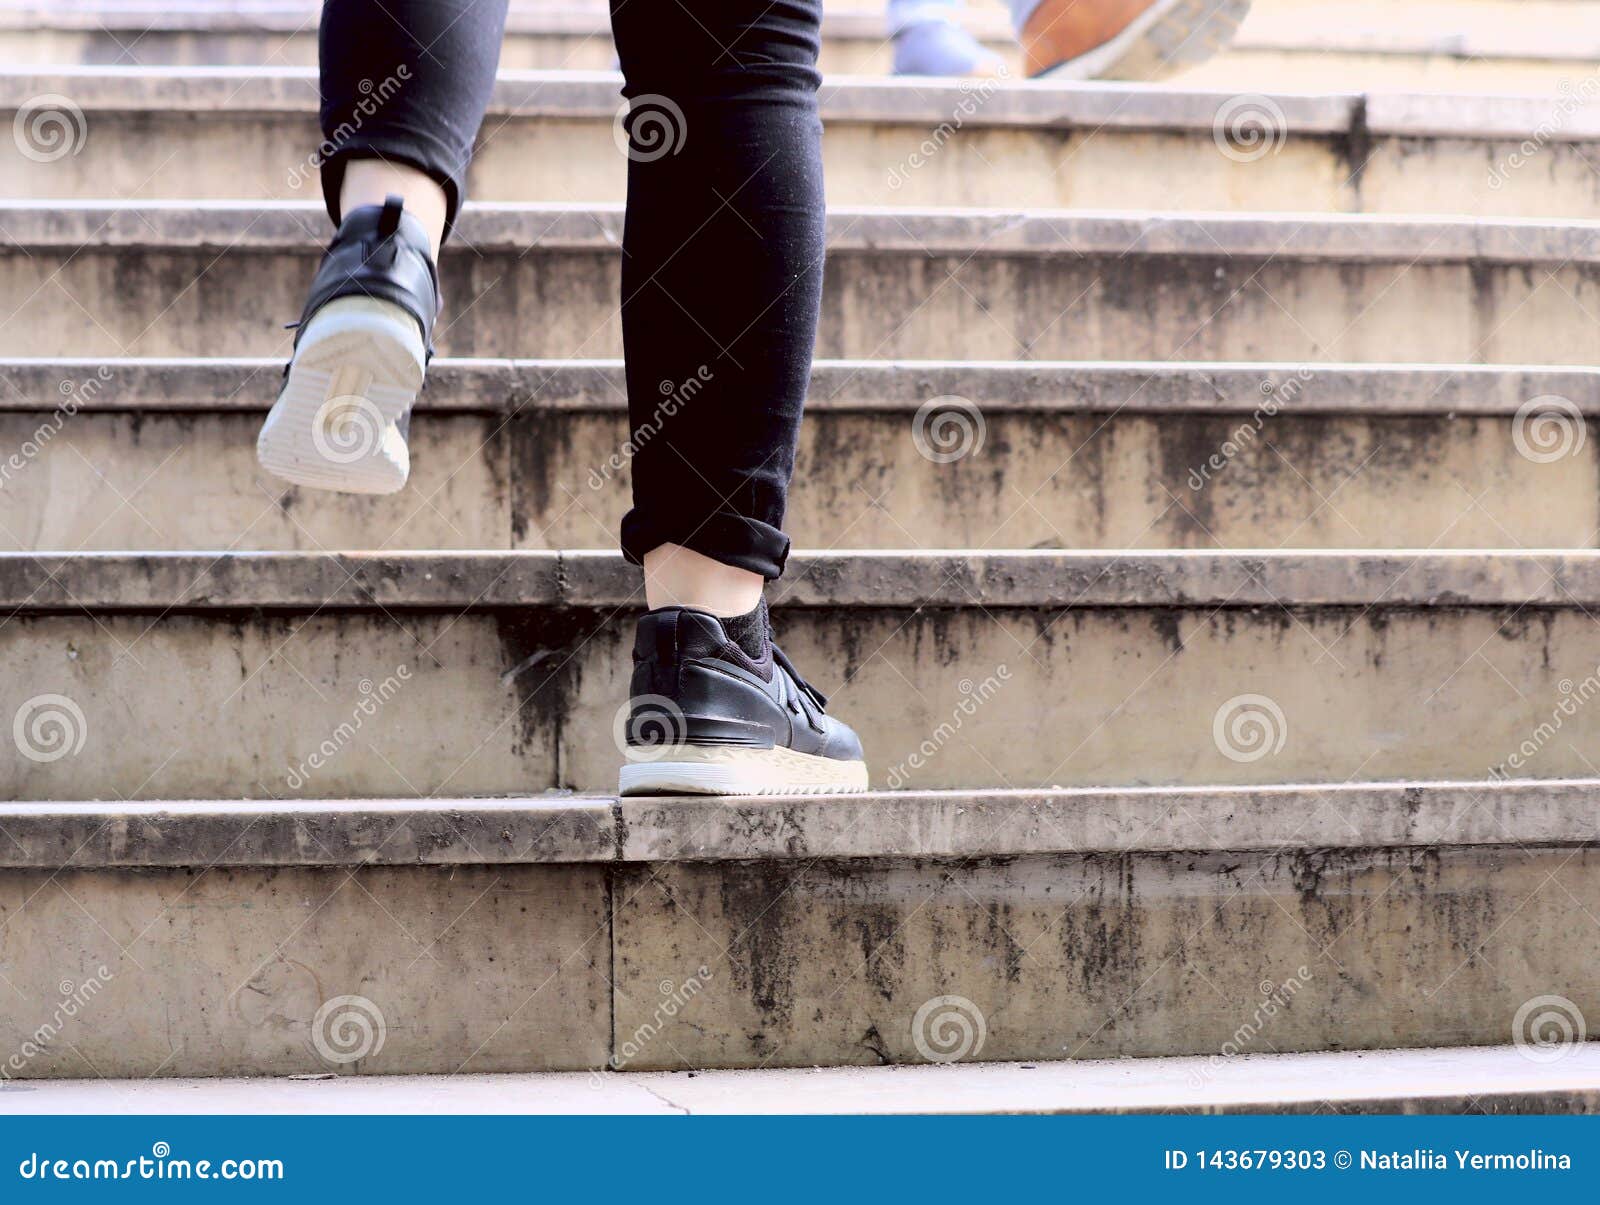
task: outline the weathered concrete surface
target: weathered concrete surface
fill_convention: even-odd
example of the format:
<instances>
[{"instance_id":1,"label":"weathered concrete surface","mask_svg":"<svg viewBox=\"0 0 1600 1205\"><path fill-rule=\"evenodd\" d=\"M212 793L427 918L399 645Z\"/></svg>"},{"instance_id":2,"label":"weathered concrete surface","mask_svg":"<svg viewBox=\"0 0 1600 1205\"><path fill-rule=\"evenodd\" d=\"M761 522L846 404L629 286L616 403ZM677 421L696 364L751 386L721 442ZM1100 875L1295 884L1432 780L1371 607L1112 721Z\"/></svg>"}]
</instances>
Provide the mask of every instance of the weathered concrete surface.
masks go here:
<instances>
[{"instance_id":1,"label":"weathered concrete surface","mask_svg":"<svg viewBox=\"0 0 1600 1205\"><path fill-rule=\"evenodd\" d=\"M438 868L0 872L0 938L10 998L0 1020L7 1077L294 1074L586 1068L604 1065L609 1043L607 900L604 872L590 866L465 867Z\"/></svg>"},{"instance_id":2,"label":"weathered concrete surface","mask_svg":"<svg viewBox=\"0 0 1600 1205\"><path fill-rule=\"evenodd\" d=\"M1600 333L1581 314L1600 308L1600 242L1590 225L1344 217L1159 217L981 211L885 213L839 211L830 216L831 255L817 350L825 357L1404 360L1570 364L1600 355ZM19 299L0 325L0 354L264 355L286 353L290 339L281 324L298 311L325 234L320 206L207 205L0 207L12 244L0 248L0 292ZM452 315L441 338L447 355L593 358L620 354L617 270L621 209L529 206L484 207L466 214L461 231L476 253L443 257L444 286Z\"/></svg>"},{"instance_id":3,"label":"weathered concrete surface","mask_svg":"<svg viewBox=\"0 0 1600 1205\"><path fill-rule=\"evenodd\" d=\"M0 865L7 868L214 867L501 865L608 861L619 855L614 799L559 793L514 799L254 800L131 802L0 803L0 818L7 840L0 848ZM1561 791L1541 813L1565 812Z\"/></svg>"},{"instance_id":4,"label":"weathered concrete surface","mask_svg":"<svg viewBox=\"0 0 1600 1205\"><path fill-rule=\"evenodd\" d=\"M619 800L620 856L627 861L794 860L872 856L979 858L1051 853L1333 849L1491 845L1557 846L1600 842L1600 822L1593 815L1596 786L1592 781L1479 783L1351 783L1239 788L957 792L897 793L770 801L632 797Z\"/></svg>"},{"instance_id":5,"label":"weathered concrete surface","mask_svg":"<svg viewBox=\"0 0 1600 1205\"><path fill-rule=\"evenodd\" d=\"M1270 145L1223 154L1215 130L1239 104L1237 90L999 83L884 79L832 80L821 93L830 202L845 205L988 205L1185 210L1254 209L1574 217L1592 212L1597 190L1586 164L1600 125L1580 108L1553 123L1550 99L1353 93L1252 95L1250 111L1274 126ZM92 133L71 156L17 161L8 196L41 198L315 198L320 192L307 156L317 143L315 73L308 69L139 69L0 72L0 118L44 95L70 96ZM624 197L626 160L611 151L621 80L610 72L503 73L486 117L491 131L472 169L471 194L481 201L619 201ZM1520 147L1529 130L1554 130L1534 157Z\"/></svg>"},{"instance_id":6,"label":"weathered concrete surface","mask_svg":"<svg viewBox=\"0 0 1600 1205\"><path fill-rule=\"evenodd\" d=\"M1219 1060L1200 1058L1121 1059L1029 1064L985 1063L918 1067L896 1066L615 1074L550 1073L432 1076L342 1076L324 1079L68 1080L0 1086L0 1113L59 1114L233 1113L272 1114L785 1114L808 1113L943 1114L1186 1113L1591 1113L1600 1107L1600 1053L1580 1044L1552 1064L1534 1064L1516 1046L1292 1055L1254 1054Z\"/></svg>"},{"instance_id":7,"label":"weathered concrete surface","mask_svg":"<svg viewBox=\"0 0 1600 1205\"><path fill-rule=\"evenodd\" d=\"M1443 416L1455 414L1512 416L1533 396L1563 395L1586 414L1600 415L1600 370L1584 366L1318 363L1313 370L1302 362L945 360L815 360L807 412L903 414L938 396L959 395L988 413L1253 414L1267 404L1287 414ZM170 411L265 414L280 388L282 360L276 357L11 357L0 360L0 375L10 387L0 395L0 412L50 413L71 404L76 412L158 414ZM418 413L516 414L536 410L606 414L626 413L626 388L620 359L535 360L438 358L429 364L429 385L414 407Z\"/></svg>"},{"instance_id":8,"label":"weathered concrete surface","mask_svg":"<svg viewBox=\"0 0 1600 1205\"><path fill-rule=\"evenodd\" d=\"M1374 263L1492 263L1558 266L1569 262L1600 263L1599 222L1589 220L1547 221L1438 216L1226 214L1159 211L1069 212L998 207L967 209L872 207L829 211L829 248L840 252L895 251L927 257L950 254L1014 255L1141 255L1187 257L1203 252L1223 257ZM25 201L0 202L11 251L81 250L87 245L120 252L201 249L319 256L325 240L326 214L320 203L250 201L118 203L85 200L45 206ZM525 203L468 205L459 230L475 252L526 252L529 246L568 252L615 250L620 244L624 210L619 203Z\"/></svg>"},{"instance_id":9,"label":"weathered concrete surface","mask_svg":"<svg viewBox=\"0 0 1600 1205\"><path fill-rule=\"evenodd\" d=\"M0 868L375 866L840 859L1013 857L1028 854L1506 846L1559 847L1600 843L1599 780L1485 782L1333 783L1292 786L912 792L774 799L574 796L564 793L509 798L311 799L0 803Z\"/></svg>"},{"instance_id":10,"label":"weathered concrete surface","mask_svg":"<svg viewBox=\"0 0 1600 1205\"><path fill-rule=\"evenodd\" d=\"M1381 50L1348 49L1334 54L1242 45L1185 74L1184 84L1193 87L1230 88L1247 78L1261 87L1298 88L1317 90L1356 86L1365 89L1449 94L1534 95L1548 98L1552 111L1584 75L1585 68L1567 58L1506 56L1478 57L1447 52L1396 54Z\"/></svg>"},{"instance_id":11,"label":"weathered concrete surface","mask_svg":"<svg viewBox=\"0 0 1600 1205\"><path fill-rule=\"evenodd\" d=\"M1399 808L1360 808L1378 794L1340 787L1353 826L1400 844L1319 846L1332 818L1310 814L1302 835L1289 832L1295 798L1263 820L1285 847L1257 853L1226 848L1247 826L1224 815L1221 796L1190 798L1223 823L1204 849L1162 853L1109 815L1081 826L1086 839L1124 850L1040 854L1008 833L1006 856L912 861L891 854L895 816L877 854L842 859L784 844L760 829L758 812L824 802L702 801L702 811L737 809L756 822L736 849L779 851L757 860L697 860L693 832L675 849L602 848L591 839L604 802L542 804L566 815L564 834L520 855L476 854L496 822L525 835L529 801L482 802L420 816L373 808L360 824L297 822L251 838L246 816L231 820L246 848L328 866L196 865L186 869L6 869L0 872L0 948L17 1003L0 1020L8 1080L72 1076L366 1074L916 1063L950 1055L955 1011L973 1028L962 1058L997 1060L1193 1054L1196 1064L1134 1079L1130 1098L1104 1079L1080 1108L1203 1108L1307 1104L1306 1093L1244 1098L1232 1052L1394 1048L1430 1039L1460 1046L1504 1042L1526 1001L1557 995L1581 1013L1600 1007L1595 930L1569 918L1600 903L1592 808L1571 807L1593 783L1508 787L1491 810L1465 807L1462 786L1384 792ZM1333 1094L1352 1109L1381 1097L1439 1109L1452 1094L1398 1077ZM341 866L350 855L400 858L409 850L434 864ZM1206 822L1175 798L1167 839ZM47 807L5 812L31 843ZM159 845L168 854L199 829L195 818L171 826ZM1506 1109L1530 1107L1527 1084L1502 1083ZM394 821L395 848L371 839L383 819ZM1580 843L1549 846L1539 836L1555 830ZM939 800L898 801L940 816ZM527 865L591 855L590 865ZM686 830L691 815L655 818Z\"/></svg>"},{"instance_id":12,"label":"weathered concrete surface","mask_svg":"<svg viewBox=\"0 0 1600 1205\"><path fill-rule=\"evenodd\" d=\"M1600 605L1600 554L1590 551L1297 550L1104 552L1043 550L990 553L956 550L797 552L773 592L774 606L838 610L986 607L1057 612L1099 608L1247 609L1264 607L1438 609L1514 607L1565 610ZM496 552L0 553L0 610L22 614L69 612L237 612L263 609L303 614L351 611L487 611L512 607L621 608L640 604L641 575L614 552L576 550Z\"/></svg>"},{"instance_id":13,"label":"weathered concrete surface","mask_svg":"<svg viewBox=\"0 0 1600 1205\"><path fill-rule=\"evenodd\" d=\"M779 638L864 737L876 785L900 788L1090 786L1457 778L1586 776L1600 729L1600 710L1588 705L1600 661L1600 633L1590 617L1600 592L1594 555L1532 556L1421 555L835 556L800 562L780 597ZM626 684L635 574L610 555L337 559L255 555L197 569L198 557L133 558L5 559L7 598L61 613L12 615L0 628L0 716L64 711L84 742L72 756L0 762L0 797L41 799L520 794L555 787L612 791L619 754L611 735ZM83 715L35 701L65 695ZM163 590L140 578L147 560Z\"/></svg>"},{"instance_id":14,"label":"weathered concrete surface","mask_svg":"<svg viewBox=\"0 0 1600 1205\"><path fill-rule=\"evenodd\" d=\"M1143 547L1584 547L1600 536L1600 441L1573 441L1566 455L1542 462L1521 454L1528 434L1515 414L1530 398L1560 397L1581 410L1600 411L1600 375L1590 370L1259 365L854 363L822 362L814 378L787 525L800 547L1138 548ZM277 361L11 361L0 365L13 390L0 398L0 549L574 548L610 545L631 497L621 367L614 362L436 361L412 431L413 475L406 492L382 498L290 488L258 469L253 452L257 424L278 388ZM972 428L952 461L933 427L945 418Z\"/></svg>"},{"instance_id":15,"label":"weathered concrete surface","mask_svg":"<svg viewBox=\"0 0 1600 1205\"><path fill-rule=\"evenodd\" d=\"M786 528L798 545L869 549L953 546L987 549L1351 547L1382 548L1587 547L1600 538L1600 443L1590 440L1555 462L1538 463L1518 453L1514 419L1279 417L1258 430L1251 419L1220 415L985 414L982 450L944 465L924 455L914 411L862 415L817 409L803 428ZM404 493L376 499L286 487L255 465L256 416L99 416L76 421L68 439L53 443L0 488L0 548L88 550L410 548L586 548L611 546L631 500L629 467L602 472L627 442L623 415L535 411L505 422L455 415L422 415L413 420L413 479ZM39 416L0 416L0 448L26 446L39 426Z\"/></svg>"},{"instance_id":16,"label":"weathered concrete surface","mask_svg":"<svg viewBox=\"0 0 1600 1205\"><path fill-rule=\"evenodd\" d=\"M615 922L616 1040L635 1069L926 1062L917 1040L943 1051L985 1035L980 1057L1000 1060L1217 1053L1232 1047L1278 1051L1504 1043L1520 1006L1536 996L1560 994L1585 1013L1600 1005L1600 928L1571 922L1572 909L1600 906L1600 852L1528 850L1024 858L962 865L837 863L644 866L619 877ZM657 984L691 977L701 985L680 1009L665 1011Z\"/></svg>"},{"instance_id":17,"label":"weathered concrete surface","mask_svg":"<svg viewBox=\"0 0 1600 1205\"><path fill-rule=\"evenodd\" d=\"M260 414L103 413L60 420L49 414L0 413L0 548L165 549L200 548L316 550L349 547L493 548L510 546L511 531L509 475L512 443L502 419L454 413L447 420L413 422L410 435L411 473L406 492L385 496L344 494L295 488L261 469L254 454ZM7 458L21 455L17 468Z\"/></svg>"}]
</instances>

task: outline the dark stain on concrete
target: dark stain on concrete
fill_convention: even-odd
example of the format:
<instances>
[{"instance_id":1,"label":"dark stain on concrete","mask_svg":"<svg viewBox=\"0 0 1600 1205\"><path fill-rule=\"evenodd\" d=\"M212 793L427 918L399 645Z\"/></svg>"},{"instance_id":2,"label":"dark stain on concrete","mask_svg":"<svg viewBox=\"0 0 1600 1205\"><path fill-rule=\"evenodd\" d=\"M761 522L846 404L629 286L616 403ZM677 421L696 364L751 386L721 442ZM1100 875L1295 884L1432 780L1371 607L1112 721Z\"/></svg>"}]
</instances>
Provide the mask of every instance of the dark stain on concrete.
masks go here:
<instances>
[{"instance_id":1,"label":"dark stain on concrete","mask_svg":"<svg viewBox=\"0 0 1600 1205\"><path fill-rule=\"evenodd\" d=\"M772 1028L781 1030L791 1024L795 1002L794 976L799 966L801 952L791 942L798 935L789 915L793 907L803 905L809 894L806 870L755 863L732 863L717 879L721 911L734 937L728 948L729 965L735 984L748 995L756 1010Z\"/></svg>"}]
</instances>

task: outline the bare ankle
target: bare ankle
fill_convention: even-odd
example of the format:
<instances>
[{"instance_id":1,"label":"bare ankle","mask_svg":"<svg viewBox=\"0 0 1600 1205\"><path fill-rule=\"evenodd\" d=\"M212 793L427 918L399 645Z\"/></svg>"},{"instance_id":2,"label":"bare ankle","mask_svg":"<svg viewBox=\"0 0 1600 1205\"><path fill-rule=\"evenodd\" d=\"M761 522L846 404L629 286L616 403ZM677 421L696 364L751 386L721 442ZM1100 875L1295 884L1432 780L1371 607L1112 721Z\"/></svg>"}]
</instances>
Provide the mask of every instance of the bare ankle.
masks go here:
<instances>
[{"instance_id":1,"label":"bare ankle","mask_svg":"<svg viewBox=\"0 0 1600 1205\"><path fill-rule=\"evenodd\" d=\"M432 255L437 260L448 206L445 192L436 181L424 173L408 165L373 159L362 159L347 163L340 189L340 213L345 214L363 206L382 205L388 196L397 195L403 198L407 212L420 221L428 232Z\"/></svg>"},{"instance_id":2,"label":"bare ankle","mask_svg":"<svg viewBox=\"0 0 1600 1205\"><path fill-rule=\"evenodd\" d=\"M678 544L663 544L645 555L643 560L648 608L653 609L667 606L690 606L723 617L745 614L755 609L761 599L764 581L760 574L725 564Z\"/></svg>"}]
</instances>

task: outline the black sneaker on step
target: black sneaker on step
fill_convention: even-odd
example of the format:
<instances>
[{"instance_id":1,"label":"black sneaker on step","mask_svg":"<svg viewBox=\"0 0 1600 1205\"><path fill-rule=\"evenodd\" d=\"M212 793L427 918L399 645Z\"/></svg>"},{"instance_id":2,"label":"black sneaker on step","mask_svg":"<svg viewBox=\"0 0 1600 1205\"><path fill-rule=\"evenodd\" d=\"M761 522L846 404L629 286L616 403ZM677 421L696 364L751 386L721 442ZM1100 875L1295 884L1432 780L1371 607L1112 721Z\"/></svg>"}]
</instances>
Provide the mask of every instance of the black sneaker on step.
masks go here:
<instances>
[{"instance_id":1,"label":"black sneaker on step","mask_svg":"<svg viewBox=\"0 0 1600 1205\"><path fill-rule=\"evenodd\" d=\"M391 196L384 205L357 208L345 216L320 265L297 330L294 350L280 394L258 436L257 457L262 466L277 476L300 485L346 492L381 494L395 492L406 483L410 465L406 438L410 411L423 384L438 307L438 280L427 232L417 219L404 212L402 198Z\"/></svg>"},{"instance_id":2,"label":"black sneaker on step","mask_svg":"<svg viewBox=\"0 0 1600 1205\"><path fill-rule=\"evenodd\" d=\"M867 789L867 772L859 739L849 727L825 713L826 698L803 680L787 657L772 643L762 603L759 658L739 646L715 615L687 607L668 607L648 612L639 621L633 657L634 668L625 730L618 733L626 760L620 774L620 794L718 794L741 795L859 792Z\"/></svg>"}]
</instances>

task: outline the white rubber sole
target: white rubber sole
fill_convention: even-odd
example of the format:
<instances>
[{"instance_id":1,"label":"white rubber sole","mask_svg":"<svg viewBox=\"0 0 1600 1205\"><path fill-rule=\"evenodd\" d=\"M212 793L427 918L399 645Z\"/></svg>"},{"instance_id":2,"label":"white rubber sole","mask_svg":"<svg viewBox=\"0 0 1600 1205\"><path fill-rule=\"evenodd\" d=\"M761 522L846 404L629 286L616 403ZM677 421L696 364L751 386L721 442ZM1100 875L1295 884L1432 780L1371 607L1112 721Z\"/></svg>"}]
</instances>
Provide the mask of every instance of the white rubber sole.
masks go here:
<instances>
[{"instance_id":1,"label":"white rubber sole","mask_svg":"<svg viewBox=\"0 0 1600 1205\"><path fill-rule=\"evenodd\" d=\"M622 767L619 778L620 795L699 794L734 795L765 795L859 793L869 789L865 763L809 755L782 748L767 749L685 746L663 748L658 759L630 761Z\"/></svg>"},{"instance_id":2,"label":"white rubber sole","mask_svg":"<svg viewBox=\"0 0 1600 1205\"><path fill-rule=\"evenodd\" d=\"M389 494L404 487L410 471L409 451L400 427L422 387L426 358L419 324L401 307L390 302L367 298L340 298L321 307L302 334L280 396L269 413L257 440L257 459L264 469L285 480L306 487L362 494Z\"/></svg>"},{"instance_id":3,"label":"white rubber sole","mask_svg":"<svg viewBox=\"0 0 1600 1205\"><path fill-rule=\"evenodd\" d=\"M1253 0L1160 0L1115 37L1091 51L1042 72L1034 78L1061 81L1100 79L1134 81L1158 80L1212 58L1229 44L1249 9Z\"/></svg>"}]
</instances>

